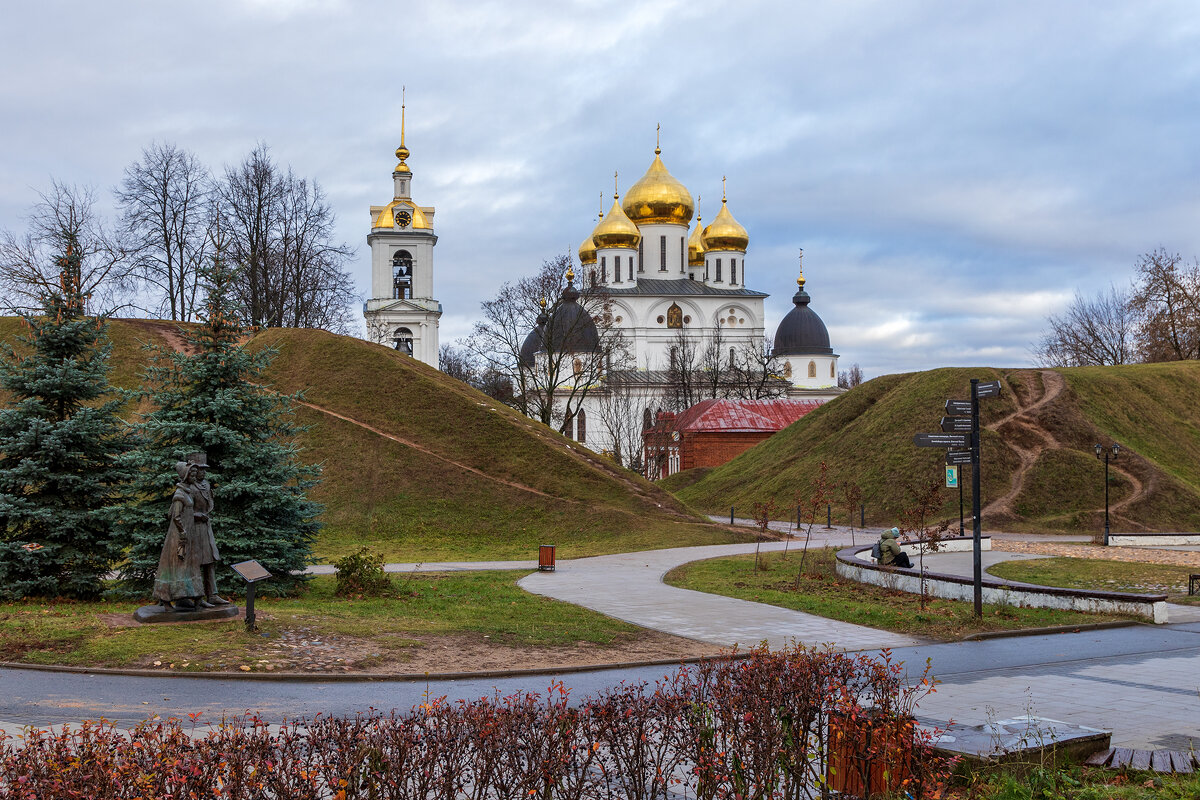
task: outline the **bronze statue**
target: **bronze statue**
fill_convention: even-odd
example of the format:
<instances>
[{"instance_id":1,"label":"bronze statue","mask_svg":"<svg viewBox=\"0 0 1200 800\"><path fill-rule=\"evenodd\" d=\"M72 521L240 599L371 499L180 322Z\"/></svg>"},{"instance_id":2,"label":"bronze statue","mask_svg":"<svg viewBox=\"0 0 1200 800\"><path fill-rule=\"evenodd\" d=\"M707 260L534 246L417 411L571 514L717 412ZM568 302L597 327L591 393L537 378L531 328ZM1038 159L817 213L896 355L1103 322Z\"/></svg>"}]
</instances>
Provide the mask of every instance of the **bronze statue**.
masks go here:
<instances>
[{"instance_id":1,"label":"bronze statue","mask_svg":"<svg viewBox=\"0 0 1200 800\"><path fill-rule=\"evenodd\" d=\"M163 606L177 610L190 611L197 609L196 599L203 597L203 577L200 560L201 553L195 542L195 504L197 467L181 460L175 464L179 479L172 497L168 520L168 529L157 571L153 595Z\"/></svg>"},{"instance_id":2,"label":"bronze statue","mask_svg":"<svg viewBox=\"0 0 1200 800\"><path fill-rule=\"evenodd\" d=\"M213 499L211 485L206 479L206 455L202 452L190 454L187 462L196 469L195 477L194 508L195 537L200 555L199 559L203 581L202 585L204 597L198 600L197 605L201 607L211 607L229 605L229 601L218 595L215 580L215 568L220 556L211 527L210 517L213 506Z\"/></svg>"}]
</instances>

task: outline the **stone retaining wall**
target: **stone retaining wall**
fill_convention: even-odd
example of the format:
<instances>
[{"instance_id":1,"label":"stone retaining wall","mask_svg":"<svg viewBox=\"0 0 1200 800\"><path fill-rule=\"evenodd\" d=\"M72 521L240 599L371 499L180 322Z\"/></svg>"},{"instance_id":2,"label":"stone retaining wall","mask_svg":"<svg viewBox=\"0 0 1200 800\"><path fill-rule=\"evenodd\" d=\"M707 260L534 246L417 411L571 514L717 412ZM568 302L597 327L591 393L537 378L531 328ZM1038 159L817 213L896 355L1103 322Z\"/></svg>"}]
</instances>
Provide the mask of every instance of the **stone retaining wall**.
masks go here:
<instances>
[{"instance_id":1,"label":"stone retaining wall","mask_svg":"<svg viewBox=\"0 0 1200 800\"><path fill-rule=\"evenodd\" d=\"M1185 546L1192 545L1200 545L1200 533L1126 533L1114 534L1110 533L1108 546L1125 547Z\"/></svg>"},{"instance_id":2,"label":"stone retaining wall","mask_svg":"<svg viewBox=\"0 0 1200 800\"><path fill-rule=\"evenodd\" d=\"M1110 613L1139 616L1158 624L1167 623L1166 595L1153 595L1068 589L1004 581L984 575L983 582L983 602L991 604L1066 609L1098 613ZM918 570L879 566L870 559L870 546L857 546L843 549L837 555L836 569L839 575L852 580L916 594L920 593L920 574ZM965 577L927 571L925 573L927 593L940 598L973 602L973 579ZM941 551L971 550L971 539L955 539L943 542ZM916 543L903 547L913 556L920 545Z\"/></svg>"}]
</instances>

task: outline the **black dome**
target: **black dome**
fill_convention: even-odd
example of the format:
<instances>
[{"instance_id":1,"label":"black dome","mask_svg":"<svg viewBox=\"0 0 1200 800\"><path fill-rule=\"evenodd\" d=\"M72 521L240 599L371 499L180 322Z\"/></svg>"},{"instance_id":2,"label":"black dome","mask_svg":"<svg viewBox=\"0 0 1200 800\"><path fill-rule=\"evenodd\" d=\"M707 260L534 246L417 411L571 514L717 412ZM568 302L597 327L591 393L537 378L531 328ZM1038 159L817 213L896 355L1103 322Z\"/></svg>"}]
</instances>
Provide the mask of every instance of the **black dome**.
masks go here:
<instances>
[{"instance_id":1,"label":"black dome","mask_svg":"<svg viewBox=\"0 0 1200 800\"><path fill-rule=\"evenodd\" d=\"M808 307L811 298L801 287L793 297L794 308L788 312L778 326L773 344L774 348L773 354L777 356L827 354L832 354L828 332L825 325L818 315Z\"/></svg>"},{"instance_id":2,"label":"black dome","mask_svg":"<svg viewBox=\"0 0 1200 800\"><path fill-rule=\"evenodd\" d=\"M539 350L551 349L558 353L596 352L600 350L600 338L594 321L588 313L578 302L579 292L569 283L562 295L560 302L555 305L543 332Z\"/></svg>"},{"instance_id":3,"label":"black dome","mask_svg":"<svg viewBox=\"0 0 1200 800\"><path fill-rule=\"evenodd\" d=\"M543 338L543 328L546 316L542 315L539 319L538 325L527 335L520 349L520 365L526 367L530 367L534 365L536 353L543 349L544 345Z\"/></svg>"}]
</instances>

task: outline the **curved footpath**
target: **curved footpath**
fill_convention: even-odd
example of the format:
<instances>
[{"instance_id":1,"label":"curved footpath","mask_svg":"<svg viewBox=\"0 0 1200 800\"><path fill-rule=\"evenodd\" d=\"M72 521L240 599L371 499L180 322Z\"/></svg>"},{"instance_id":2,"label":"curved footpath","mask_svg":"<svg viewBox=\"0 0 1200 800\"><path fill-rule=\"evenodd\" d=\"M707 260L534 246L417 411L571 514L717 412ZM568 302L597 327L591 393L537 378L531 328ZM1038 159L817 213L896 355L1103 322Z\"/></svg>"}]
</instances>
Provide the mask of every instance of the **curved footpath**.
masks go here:
<instances>
[{"instance_id":1,"label":"curved footpath","mask_svg":"<svg viewBox=\"0 0 1200 800\"><path fill-rule=\"evenodd\" d=\"M1187 749L1190 740L1200 738L1200 622L941 644L919 643L907 637L758 604L675 589L661 584L661 576L675 565L703 558L754 551L753 543L645 552L559 562L556 573L534 573L520 581L530 591L574 602L647 627L725 645L770 642L774 647L792 641L850 649L893 648L893 658L920 672L928 659L941 683L920 705L921 716L973 725L1026 713L1114 731L1113 744L1122 747ZM470 699L496 692L545 691L552 681L563 681L577 697L626 681L653 681L674 668L655 666L568 673L422 681L249 681L230 679L75 674L0 668L0 729L17 734L23 725L49 725L103 717L128 726L155 714L183 718L200 711L202 723L251 711L270 721L319 714L351 715L369 709L407 709L428 695ZM849 546L849 531L814 529L811 546ZM391 571L444 569L443 565L392 565ZM494 569L529 568L532 562L492 562ZM871 543L878 532L859 530L856 541ZM950 572L955 554L945 554L937 568ZM781 550L783 543L763 543L763 550Z\"/></svg>"}]
</instances>

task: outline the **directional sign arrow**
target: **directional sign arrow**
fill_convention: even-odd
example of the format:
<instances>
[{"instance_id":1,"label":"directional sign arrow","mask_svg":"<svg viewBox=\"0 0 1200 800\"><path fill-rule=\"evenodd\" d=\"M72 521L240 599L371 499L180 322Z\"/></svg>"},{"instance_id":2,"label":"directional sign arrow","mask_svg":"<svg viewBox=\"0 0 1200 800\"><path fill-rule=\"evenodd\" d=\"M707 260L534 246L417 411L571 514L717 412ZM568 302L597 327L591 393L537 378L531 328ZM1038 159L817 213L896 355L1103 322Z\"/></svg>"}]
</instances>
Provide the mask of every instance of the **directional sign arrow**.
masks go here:
<instances>
[{"instance_id":1,"label":"directional sign arrow","mask_svg":"<svg viewBox=\"0 0 1200 800\"><path fill-rule=\"evenodd\" d=\"M941 418L940 425L942 431L947 432L957 432L964 433L972 431L972 426L973 418L969 416L949 416Z\"/></svg>"},{"instance_id":2,"label":"directional sign arrow","mask_svg":"<svg viewBox=\"0 0 1200 800\"><path fill-rule=\"evenodd\" d=\"M977 384L977 397L981 398L999 396L1002 388L999 380Z\"/></svg>"},{"instance_id":3,"label":"directional sign arrow","mask_svg":"<svg viewBox=\"0 0 1200 800\"><path fill-rule=\"evenodd\" d=\"M947 451L944 462L948 465L967 465L971 463L971 450L958 450L952 449Z\"/></svg>"},{"instance_id":4,"label":"directional sign arrow","mask_svg":"<svg viewBox=\"0 0 1200 800\"><path fill-rule=\"evenodd\" d=\"M972 410L970 400L955 400L951 399L946 401L945 408L945 414L950 415L970 415Z\"/></svg>"},{"instance_id":5,"label":"directional sign arrow","mask_svg":"<svg viewBox=\"0 0 1200 800\"><path fill-rule=\"evenodd\" d=\"M969 446L968 436L964 434L952 433L923 433L914 435L913 441L914 445L921 447L964 448Z\"/></svg>"}]
</instances>

